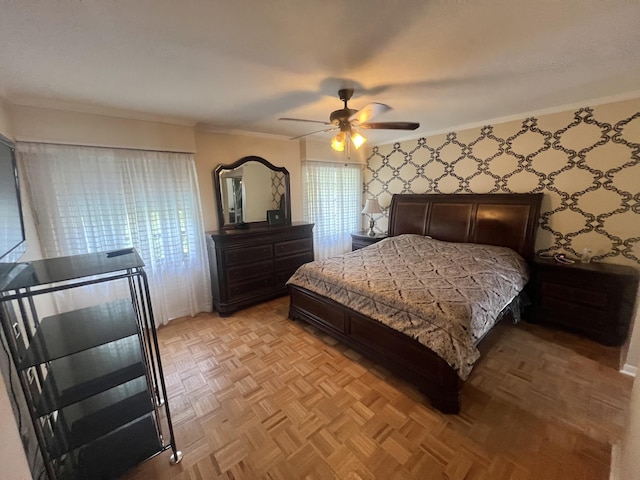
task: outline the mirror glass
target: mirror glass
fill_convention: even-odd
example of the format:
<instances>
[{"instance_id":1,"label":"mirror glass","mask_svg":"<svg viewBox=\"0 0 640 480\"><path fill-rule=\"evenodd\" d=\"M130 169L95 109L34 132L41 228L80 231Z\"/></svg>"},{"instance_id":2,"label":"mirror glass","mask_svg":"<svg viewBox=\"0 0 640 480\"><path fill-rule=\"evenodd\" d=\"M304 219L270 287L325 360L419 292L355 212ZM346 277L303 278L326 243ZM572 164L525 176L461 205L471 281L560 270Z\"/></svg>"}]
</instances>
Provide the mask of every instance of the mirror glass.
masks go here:
<instances>
[{"instance_id":1,"label":"mirror glass","mask_svg":"<svg viewBox=\"0 0 640 480\"><path fill-rule=\"evenodd\" d=\"M281 219L280 223L290 223L289 184L289 173L284 167L276 167L263 158L253 156L243 158L232 164L218 166L213 173L214 188L216 192L219 221L220 228L239 228L258 223L268 223L268 218L267 210L276 211L275 218Z\"/></svg>"}]
</instances>

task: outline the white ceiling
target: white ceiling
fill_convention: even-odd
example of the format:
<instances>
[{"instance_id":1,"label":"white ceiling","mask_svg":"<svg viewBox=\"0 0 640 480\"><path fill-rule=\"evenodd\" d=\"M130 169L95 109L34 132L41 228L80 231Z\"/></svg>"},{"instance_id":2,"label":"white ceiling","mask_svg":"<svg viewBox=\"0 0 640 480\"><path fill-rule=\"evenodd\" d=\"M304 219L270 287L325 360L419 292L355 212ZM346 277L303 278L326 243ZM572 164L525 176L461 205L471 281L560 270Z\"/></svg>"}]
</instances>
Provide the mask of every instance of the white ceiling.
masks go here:
<instances>
[{"instance_id":1,"label":"white ceiling","mask_svg":"<svg viewBox=\"0 0 640 480\"><path fill-rule=\"evenodd\" d=\"M191 124L210 131L245 132L293 136L316 130L318 125L278 121L283 116L327 121L331 111L343 107L336 94L341 86L357 89L349 106L357 109L374 100L394 107L375 121L418 121L422 126L415 132L365 131L372 143L386 143L515 117L640 96L640 2L636 0L429 0L235 0L72 0L47 1L24 0L0 2L0 96L6 102Z\"/></svg>"}]
</instances>

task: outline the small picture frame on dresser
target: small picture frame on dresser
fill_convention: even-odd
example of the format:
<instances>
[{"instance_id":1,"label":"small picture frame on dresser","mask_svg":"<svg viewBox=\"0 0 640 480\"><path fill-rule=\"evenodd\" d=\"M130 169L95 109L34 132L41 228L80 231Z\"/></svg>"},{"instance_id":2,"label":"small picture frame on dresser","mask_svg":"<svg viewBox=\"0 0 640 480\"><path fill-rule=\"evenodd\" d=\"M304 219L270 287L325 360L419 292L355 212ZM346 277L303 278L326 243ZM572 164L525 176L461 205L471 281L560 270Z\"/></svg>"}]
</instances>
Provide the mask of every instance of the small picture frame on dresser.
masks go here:
<instances>
[{"instance_id":1,"label":"small picture frame on dresser","mask_svg":"<svg viewBox=\"0 0 640 480\"><path fill-rule=\"evenodd\" d=\"M269 225L283 225L287 223L286 216L282 210L267 210L267 220Z\"/></svg>"}]
</instances>

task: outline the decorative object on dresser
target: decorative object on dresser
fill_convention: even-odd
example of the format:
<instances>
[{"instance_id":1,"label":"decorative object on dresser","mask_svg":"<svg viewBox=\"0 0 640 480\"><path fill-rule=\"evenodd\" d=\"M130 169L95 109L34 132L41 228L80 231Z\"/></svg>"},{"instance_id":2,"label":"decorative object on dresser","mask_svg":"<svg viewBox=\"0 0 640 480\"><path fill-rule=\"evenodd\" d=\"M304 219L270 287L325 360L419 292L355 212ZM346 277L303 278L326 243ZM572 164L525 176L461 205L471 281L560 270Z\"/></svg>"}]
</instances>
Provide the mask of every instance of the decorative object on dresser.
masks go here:
<instances>
[{"instance_id":1,"label":"decorative object on dresser","mask_svg":"<svg viewBox=\"0 0 640 480\"><path fill-rule=\"evenodd\" d=\"M287 223L287 219L284 214L281 210L267 210L267 220L270 225L283 225Z\"/></svg>"},{"instance_id":2,"label":"decorative object on dresser","mask_svg":"<svg viewBox=\"0 0 640 480\"><path fill-rule=\"evenodd\" d=\"M351 233L352 241L352 251L354 251L376 243L385 238L387 238L387 234L375 234L374 236L370 236L367 232L355 232Z\"/></svg>"},{"instance_id":3,"label":"decorative object on dresser","mask_svg":"<svg viewBox=\"0 0 640 480\"><path fill-rule=\"evenodd\" d=\"M144 264L133 248L115 251L47 259L15 264L18 273L7 282L0 281L0 317L3 332L27 403L48 478L52 480L118 478L128 469L167 449L172 449L171 463L178 463L183 456L176 446ZM120 286L130 297L94 306L40 318L38 296L105 282L112 282L114 290Z\"/></svg>"},{"instance_id":4,"label":"decorative object on dresser","mask_svg":"<svg viewBox=\"0 0 640 480\"><path fill-rule=\"evenodd\" d=\"M534 322L557 325L584 335L602 344L616 346L621 345L627 340L639 283L640 272L633 267L611 264L590 262L561 263L552 258L537 257L534 262L530 287L532 303L529 319Z\"/></svg>"},{"instance_id":5,"label":"decorative object on dresser","mask_svg":"<svg viewBox=\"0 0 640 480\"><path fill-rule=\"evenodd\" d=\"M369 223L369 227L368 236L374 237L376 234L374 230L375 225L375 221L373 217L374 214L381 214L382 211L378 202L376 198L372 199L367 199L364 207L361 213L368 214L370 219Z\"/></svg>"},{"instance_id":6,"label":"decorative object on dresser","mask_svg":"<svg viewBox=\"0 0 640 480\"><path fill-rule=\"evenodd\" d=\"M405 234L431 237L446 242L473 243L509 247L527 261L534 257L534 242L539 216L542 194L397 194L392 197L389 213L389 238ZM373 318L358 312L326 296L290 282L291 299L289 317L306 321L398 374L413 382L430 400L434 407L445 413L458 413L460 408L460 391L463 381L457 371L433 350L417 340L394 329ZM489 345L486 339L493 334L489 331L473 343L474 348L484 348ZM518 309L517 299L502 310L501 315ZM363 255L363 266L368 264Z\"/></svg>"},{"instance_id":7,"label":"decorative object on dresser","mask_svg":"<svg viewBox=\"0 0 640 480\"><path fill-rule=\"evenodd\" d=\"M287 294L286 282L299 266L314 260L312 228L314 224L294 223L290 225L278 226L265 226L253 225L247 229L229 229L206 233L210 268L214 309L222 316L226 316L241 308Z\"/></svg>"}]
</instances>

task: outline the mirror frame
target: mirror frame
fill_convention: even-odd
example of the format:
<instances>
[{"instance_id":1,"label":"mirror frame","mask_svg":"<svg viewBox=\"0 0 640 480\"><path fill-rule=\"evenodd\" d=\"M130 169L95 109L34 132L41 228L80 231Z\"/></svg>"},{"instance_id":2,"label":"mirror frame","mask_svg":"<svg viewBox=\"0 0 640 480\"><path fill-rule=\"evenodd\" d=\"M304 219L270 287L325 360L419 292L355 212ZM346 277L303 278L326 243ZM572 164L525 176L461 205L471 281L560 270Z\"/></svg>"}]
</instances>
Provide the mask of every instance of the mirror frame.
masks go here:
<instances>
[{"instance_id":1,"label":"mirror frame","mask_svg":"<svg viewBox=\"0 0 640 480\"><path fill-rule=\"evenodd\" d=\"M220 173L225 170L233 170L249 162L257 162L263 165L273 172L279 172L284 175L285 185L285 207L286 221L285 225L291 225L290 179L288 170L284 167L276 167L264 158L257 156L245 156L230 164L220 164L213 170L212 175L213 184L215 195L216 206L218 217L218 228L221 230L241 228L250 228L253 226L268 226L268 220L242 223L246 227L240 227L236 224L225 223L222 200L222 194L220 182Z\"/></svg>"}]
</instances>

